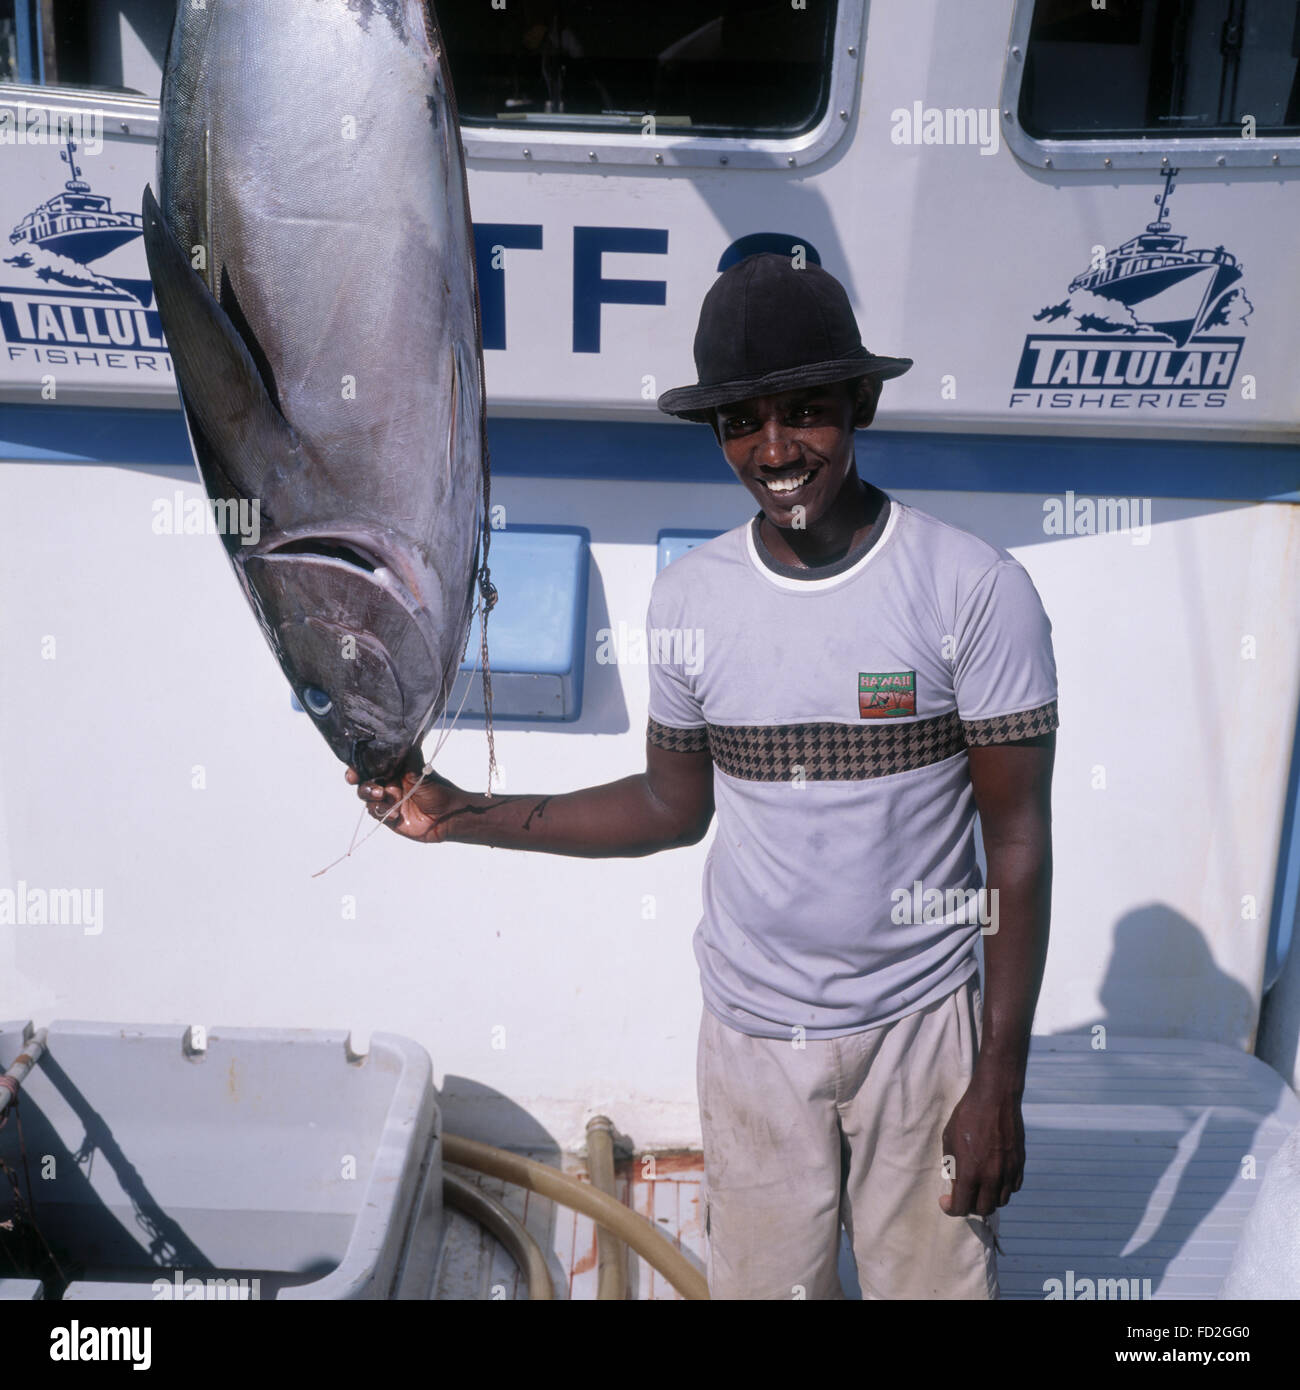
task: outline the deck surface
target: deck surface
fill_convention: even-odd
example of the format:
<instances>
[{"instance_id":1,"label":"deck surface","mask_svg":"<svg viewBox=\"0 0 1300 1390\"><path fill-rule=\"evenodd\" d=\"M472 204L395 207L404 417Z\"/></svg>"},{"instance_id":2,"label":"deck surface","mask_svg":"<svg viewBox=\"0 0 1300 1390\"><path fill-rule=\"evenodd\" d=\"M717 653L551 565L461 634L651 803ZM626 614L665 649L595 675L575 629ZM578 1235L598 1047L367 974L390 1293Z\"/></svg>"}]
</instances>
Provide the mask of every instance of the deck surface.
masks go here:
<instances>
[{"instance_id":1,"label":"deck surface","mask_svg":"<svg viewBox=\"0 0 1300 1390\"><path fill-rule=\"evenodd\" d=\"M1272 1156L1300 1119L1300 1100L1259 1059L1218 1044L1160 1039L1110 1038L1105 1050L1095 1050L1087 1034L1034 1038L1024 1100L1027 1160L1024 1185L1001 1215L999 1275L1002 1298L1095 1297L1098 1279L1126 1281L1107 1288L1140 1299L1216 1298L1245 1218ZM702 1271L706 1254L701 1199L702 1155L681 1153L621 1160L616 1169L619 1198L653 1221ZM557 1298L594 1299L596 1291L596 1232L591 1219L500 1181L455 1169L506 1202L547 1253ZM448 1212L446 1238L434 1297L444 1299L527 1298L527 1287L509 1255L484 1231L457 1212ZM664 1278L629 1251L629 1297L641 1300L679 1298ZM584 1160L551 1152L528 1155L586 1180ZM840 1275L848 1296L859 1297L851 1256L841 1248Z\"/></svg>"}]
</instances>

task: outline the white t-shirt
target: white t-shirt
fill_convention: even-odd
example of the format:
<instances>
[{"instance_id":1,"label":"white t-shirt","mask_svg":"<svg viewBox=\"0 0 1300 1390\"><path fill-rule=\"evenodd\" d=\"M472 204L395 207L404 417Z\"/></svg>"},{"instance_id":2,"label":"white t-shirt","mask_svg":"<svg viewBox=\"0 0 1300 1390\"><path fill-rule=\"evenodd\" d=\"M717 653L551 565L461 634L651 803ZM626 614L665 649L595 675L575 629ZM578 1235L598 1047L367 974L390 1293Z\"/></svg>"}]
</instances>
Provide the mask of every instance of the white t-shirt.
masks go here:
<instances>
[{"instance_id":1,"label":"white t-shirt","mask_svg":"<svg viewBox=\"0 0 1300 1390\"><path fill-rule=\"evenodd\" d=\"M649 604L651 666L649 739L671 750L711 749L718 825L704 874L702 917L694 937L705 1005L728 1025L754 1036L826 1038L879 1026L941 999L976 972L975 941L992 914L976 900L981 885L967 747L1027 738L1059 727L1051 625L1027 572L1009 553L868 487L883 503L871 536L834 566L811 571L780 565L766 552L757 518L694 549L658 574Z\"/></svg>"}]
</instances>

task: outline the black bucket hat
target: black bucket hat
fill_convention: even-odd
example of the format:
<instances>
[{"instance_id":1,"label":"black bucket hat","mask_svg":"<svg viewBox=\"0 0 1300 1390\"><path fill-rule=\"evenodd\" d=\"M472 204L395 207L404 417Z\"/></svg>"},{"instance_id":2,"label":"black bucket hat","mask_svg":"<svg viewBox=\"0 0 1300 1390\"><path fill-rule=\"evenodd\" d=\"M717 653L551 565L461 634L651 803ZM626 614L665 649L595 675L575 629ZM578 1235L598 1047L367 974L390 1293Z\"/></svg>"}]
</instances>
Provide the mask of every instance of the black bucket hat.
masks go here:
<instances>
[{"instance_id":1,"label":"black bucket hat","mask_svg":"<svg viewBox=\"0 0 1300 1390\"><path fill-rule=\"evenodd\" d=\"M745 258L721 274L704 298L693 347L699 384L668 391L658 398L657 407L666 413L697 422L709 422L716 406L753 397L868 376L883 380L904 374L913 364L912 359L873 355L862 345L860 332L845 290L834 277L813 262L798 270L786 254L760 253Z\"/></svg>"}]
</instances>

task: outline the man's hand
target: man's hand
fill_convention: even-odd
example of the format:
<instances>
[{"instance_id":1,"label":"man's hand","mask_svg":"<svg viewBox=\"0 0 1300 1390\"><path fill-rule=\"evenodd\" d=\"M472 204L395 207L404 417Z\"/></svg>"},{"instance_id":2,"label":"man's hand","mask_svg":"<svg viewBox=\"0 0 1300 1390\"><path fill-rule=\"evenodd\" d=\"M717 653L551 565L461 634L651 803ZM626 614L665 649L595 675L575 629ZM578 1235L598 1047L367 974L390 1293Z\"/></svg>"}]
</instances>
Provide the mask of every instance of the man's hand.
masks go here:
<instances>
[{"instance_id":1,"label":"man's hand","mask_svg":"<svg viewBox=\"0 0 1300 1390\"><path fill-rule=\"evenodd\" d=\"M990 1216L997 1207L1004 1206L1021 1186L1025 1160L1024 1132L1019 1092L1012 1082L981 1078L978 1072L956 1107L942 1135L943 1156L955 1160L955 1178L952 1194L939 1197L940 1206L949 1216Z\"/></svg>"},{"instance_id":2,"label":"man's hand","mask_svg":"<svg viewBox=\"0 0 1300 1390\"><path fill-rule=\"evenodd\" d=\"M466 793L432 771L421 780L424 762L417 748L411 752L400 771L400 781L386 785L374 782L363 783L355 769L349 768L346 773L347 783L358 786L358 794L373 817L388 824L394 831L406 837L426 843L440 843L448 837L448 825L441 817L468 804L469 798ZM420 788L394 813L394 808L418 782Z\"/></svg>"}]
</instances>

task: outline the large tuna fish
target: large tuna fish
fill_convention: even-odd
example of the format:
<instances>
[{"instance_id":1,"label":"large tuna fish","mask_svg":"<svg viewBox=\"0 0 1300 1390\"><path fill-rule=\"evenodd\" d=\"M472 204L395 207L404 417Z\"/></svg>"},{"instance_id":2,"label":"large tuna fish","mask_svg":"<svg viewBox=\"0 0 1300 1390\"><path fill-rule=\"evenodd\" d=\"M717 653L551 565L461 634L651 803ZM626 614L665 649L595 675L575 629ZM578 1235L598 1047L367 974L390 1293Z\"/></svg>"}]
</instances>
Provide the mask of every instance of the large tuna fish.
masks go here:
<instances>
[{"instance_id":1,"label":"large tuna fish","mask_svg":"<svg viewBox=\"0 0 1300 1390\"><path fill-rule=\"evenodd\" d=\"M145 189L143 235L199 472L213 501L259 507L260 536L222 535L242 586L297 696L338 757L369 779L389 777L441 714L465 650L476 575L486 595L487 477L479 320L471 228L456 108L436 19L421 0L180 0L163 82L157 200Z\"/></svg>"}]
</instances>

